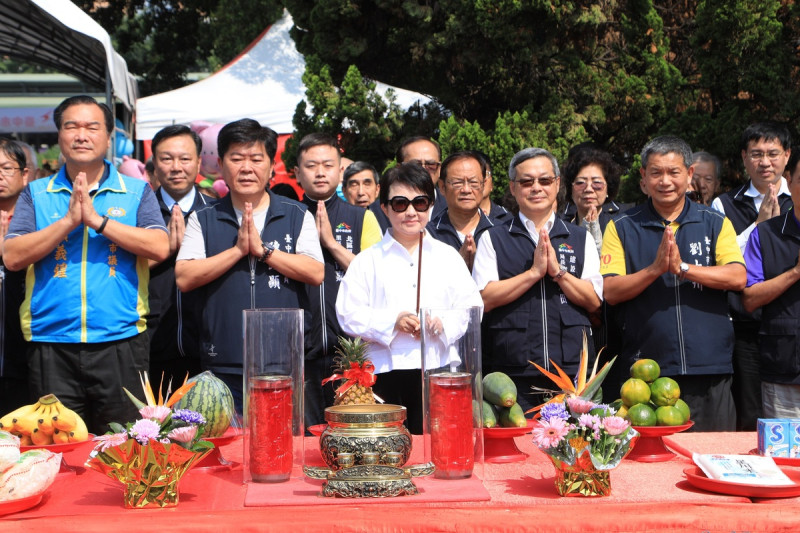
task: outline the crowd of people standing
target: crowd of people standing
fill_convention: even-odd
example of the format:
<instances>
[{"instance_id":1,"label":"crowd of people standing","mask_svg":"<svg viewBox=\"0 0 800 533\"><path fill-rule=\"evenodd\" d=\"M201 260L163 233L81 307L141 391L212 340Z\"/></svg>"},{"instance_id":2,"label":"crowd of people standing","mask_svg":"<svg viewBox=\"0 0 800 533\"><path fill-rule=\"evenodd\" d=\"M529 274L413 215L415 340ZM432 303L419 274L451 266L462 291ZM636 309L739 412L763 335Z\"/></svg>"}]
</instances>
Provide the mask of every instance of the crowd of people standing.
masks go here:
<instances>
[{"instance_id":1,"label":"crowd of people standing","mask_svg":"<svg viewBox=\"0 0 800 533\"><path fill-rule=\"evenodd\" d=\"M135 411L122 389L137 390L140 371L175 380L209 369L230 386L240 412L243 404L242 309L301 308L305 311L305 424L324 423L323 410L333 402L333 385L321 385L331 371L340 336L363 337L378 377L375 391L385 400L408 406L411 431L421 431L419 306L482 307L483 370L506 372L517 384L524 410L545 400L548 383L529 361L575 374L585 335L592 354L618 358L605 390L606 401L614 399L628 367L639 358L654 358L680 385L698 431L754 430L757 417L800 416L800 366L796 336L800 305L800 226L793 205L800 200L799 156L784 125L768 122L751 125L742 133L741 154L748 181L741 187L718 195L721 162L711 154L693 151L681 138L664 136L650 140L641 151L640 187L648 199L636 206L616 202L621 170L608 153L593 145L576 146L562 166L546 149L531 147L516 153L508 164L510 206L492 202L492 163L481 151L460 151L443 158L438 143L424 136L401 141L394 166L381 175L369 162L344 162L335 137L315 133L300 139L294 174L304 194L298 202L268 189L277 151L276 132L247 118L222 127L217 141L221 175L231 192L217 201L202 194L196 184L202 149L200 138L186 126L169 126L152 139L154 191L146 182L121 175L105 158L113 127L110 110L90 97L76 96L61 102L54 114L64 165L51 177L34 181L21 144L0 139L0 230L3 234L3 353L0 362L0 411L8 411L38 396L51 392L82 415L93 432L106 432L108 422L133 419Z\"/></svg>"}]
</instances>

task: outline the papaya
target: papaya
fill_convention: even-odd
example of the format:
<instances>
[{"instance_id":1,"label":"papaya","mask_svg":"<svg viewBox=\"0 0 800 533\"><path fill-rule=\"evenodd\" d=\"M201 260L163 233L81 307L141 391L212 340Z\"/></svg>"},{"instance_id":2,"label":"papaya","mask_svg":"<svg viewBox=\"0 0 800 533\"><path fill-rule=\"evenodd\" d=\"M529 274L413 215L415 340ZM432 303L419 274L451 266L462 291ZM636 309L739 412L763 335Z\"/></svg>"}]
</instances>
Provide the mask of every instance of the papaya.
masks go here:
<instances>
[{"instance_id":1,"label":"papaya","mask_svg":"<svg viewBox=\"0 0 800 533\"><path fill-rule=\"evenodd\" d=\"M516 386L509 376L501 372L493 372L483 377L483 397L490 403L498 407L511 407L516 403L517 395L517 390Z\"/></svg>"},{"instance_id":2,"label":"papaya","mask_svg":"<svg viewBox=\"0 0 800 533\"><path fill-rule=\"evenodd\" d=\"M527 427L527 420L521 407L518 403L514 403L510 408L502 407L498 409L500 426L503 427Z\"/></svg>"},{"instance_id":3,"label":"papaya","mask_svg":"<svg viewBox=\"0 0 800 533\"><path fill-rule=\"evenodd\" d=\"M492 404L483 399L482 403L483 413L483 428L493 428L497 426L498 422L498 411L496 407Z\"/></svg>"}]
</instances>

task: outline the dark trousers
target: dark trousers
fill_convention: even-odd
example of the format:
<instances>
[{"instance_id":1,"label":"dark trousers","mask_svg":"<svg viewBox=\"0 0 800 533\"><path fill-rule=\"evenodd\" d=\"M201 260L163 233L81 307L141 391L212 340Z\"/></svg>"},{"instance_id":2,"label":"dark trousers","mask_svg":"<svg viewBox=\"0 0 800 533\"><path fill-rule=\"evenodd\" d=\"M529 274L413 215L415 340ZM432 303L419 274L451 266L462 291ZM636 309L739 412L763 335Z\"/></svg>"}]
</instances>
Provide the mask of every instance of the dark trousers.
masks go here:
<instances>
[{"instance_id":1,"label":"dark trousers","mask_svg":"<svg viewBox=\"0 0 800 533\"><path fill-rule=\"evenodd\" d=\"M167 358L162 354L155 356L155 354L150 354L149 375L151 382L155 386L163 380L164 388L171 381L173 385L172 390L176 390L184 381L185 377L193 377L201 372L201 367L199 358L184 356L178 356Z\"/></svg>"},{"instance_id":2,"label":"dark trousers","mask_svg":"<svg viewBox=\"0 0 800 533\"><path fill-rule=\"evenodd\" d=\"M86 422L89 432L96 434L103 434L108 431L110 422L126 423L140 419L138 410L125 393L123 387L144 402L144 395L140 382L140 373L148 370L149 348L149 338L145 332L126 339L101 343L31 343L29 349L29 386L32 395L37 398L52 392L68 407L76 411Z\"/></svg>"},{"instance_id":3,"label":"dark trousers","mask_svg":"<svg viewBox=\"0 0 800 533\"><path fill-rule=\"evenodd\" d=\"M679 383L681 391L681 397L689 406L694 424L692 431L734 431L736 427L736 409L731 391L732 375L681 375L672 377Z\"/></svg>"},{"instance_id":4,"label":"dark trousers","mask_svg":"<svg viewBox=\"0 0 800 533\"><path fill-rule=\"evenodd\" d=\"M321 381L333 374L331 357L324 357L304 361L304 422L306 427L326 423L324 416L324 409L333 405L335 388L339 387L344 381L330 382L323 386Z\"/></svg>"},{"instance_id":5,"label":"dark trousers","mask_svg":"<svg viewBox=\"0 0 800 533\"><path fill-rule=\"evenodd\" d=\"M401 405L407 407L407 427L412 434L422 434L423 428L422 397L422 376L420 368L409 370L395 370L385 373L377 374L377 380L373 388L374 393L381 397L388 404Z\"/></svg>"},{"instance_id":6,"label":"dark trousers","mask_svg":"<svg viewBox=\"0 0 800 533\"><path fill-rule=\"evenodd\" d=\"M732 391L737 413L736 429L740 431L755 431L757 427L757 419L762 416L761 380L759 372L760 359L758 330L760 324L756 322L734 322L735 342L733 356L734 371L733 376Z\"/></svg>"}]
</instances>

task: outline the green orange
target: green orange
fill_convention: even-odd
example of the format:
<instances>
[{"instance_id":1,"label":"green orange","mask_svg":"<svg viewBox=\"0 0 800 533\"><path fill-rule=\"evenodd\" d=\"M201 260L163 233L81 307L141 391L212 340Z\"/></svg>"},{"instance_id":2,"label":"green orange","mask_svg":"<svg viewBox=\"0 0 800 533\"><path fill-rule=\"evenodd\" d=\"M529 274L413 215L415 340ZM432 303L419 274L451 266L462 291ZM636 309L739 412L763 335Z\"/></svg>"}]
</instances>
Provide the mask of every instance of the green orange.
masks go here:
<instances>
[{"instance_id":1,"label":"green orange","mask_svg":"<svg viewBox=\"0 0 800 533\"><path fill-rule=\"evenodd\" d=\"M651 383L660 377L660 367L656 361L651 359L640 359L635 361L630 368L630 377L641 379L646 382Z\"/></svg>"},{"instance_id":2,"label":"green orange","mask_svg":"<svg viewBox=\"0 0 800 533\"><path fill-rule=\"evenodd\" d=\"M651 390L646 382L637 378L629 378L622 386L620 390L620 396L625 406L630 407L636 404L645 403L650 400Z\"/></svg>"},{"instance_id":3,"label":"green orange","mask_svg":"<svg viewBox=\"0 0 800 533\"><path fill-rule=\"evenodd\" d=\"M658 426L676 426L684 424L686 421L682 412L674 406L660 406L655 412Z\"/></svg>"},{"instance_id":4,"label":"green orange","mask_svg":"<svg viewBox=\"0 0 800 533\"><path fill-rule=\"evenodd\" d=\"M641 403L629 407L627 414L627 419L635 426L655 426L657 423L657 417L655 412L648 405Z\"/></svg>"},{"instance_id":5,"label":"green orange","mask_svg":"<svg viewBox=\"0 0 800 533\"><path fill-rule=\"evenodd\" d=\"M650 386L651 394L651 399L657 406L674 406L680 397L680 388L677 382L671 378L667 377L660 377L653 382Z\"/></svg>"},{"instance_id":6,"label":"green orange","mask_svg":"<svg viewBox=\"0 0 800 533\"><path fill-rule=\"evenodd\" d=\"M674 407L681 411L684 416L684 423L688 422L691 418L690 419L691 414L690 409L687 403L683 399L678 399Z\"/></svg>"}]
</instances>

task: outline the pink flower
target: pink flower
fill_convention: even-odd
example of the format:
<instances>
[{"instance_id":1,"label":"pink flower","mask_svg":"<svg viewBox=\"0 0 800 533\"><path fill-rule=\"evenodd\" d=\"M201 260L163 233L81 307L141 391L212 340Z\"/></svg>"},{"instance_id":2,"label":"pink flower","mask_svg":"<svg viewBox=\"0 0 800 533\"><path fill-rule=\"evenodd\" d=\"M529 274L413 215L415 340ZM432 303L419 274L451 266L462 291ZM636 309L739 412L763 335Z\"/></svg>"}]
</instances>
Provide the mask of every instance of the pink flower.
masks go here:
<instances>
[{"instance_id":1,"label":"pink flower","mask_svg":"<svg viewBox=\"0 0 800 533\"><path fill-rule=\"evenodd\" d=\"M148 444L149 440L157 440L159 437L160 425L152 420L148 419L140 419L129 429L130 433L140 444L144 445Z\"/></svg>"},{"instance_id":2,"label":"pink flower","mask_svg":"<svg viewBox=\"0 0 800 533\"><path fill-rule=\"evenodd\" d=\"M629 422L621 417L615 416L610 416L602 419L603 426L607 432L611 435L619 435L623 433L629 426Z\"/></svg>"},{"instance_id":3,"label":"pink flower","mask_svg":"<svg viewBox=\"0 0 800 533\"><path fill-rule=\"evenodd\" d=\"M187 426L185 427L175 428L168 433L167 437L173 441L185 443L191 442L195 438L197 431L197 426Z\"/></svg>"},{"instance_id":4,"label":"pink flower","mask_svg":"<svg viewBox=\"0 0 800 533\"><path fill-rule=\"evenodd\" d=\"M163 423L166 418L171 414L171 409L165 406L161 405L149 405L144 407L139 410L140 415L144 418L157 420L159 423Z\"/></svg>"},{"instance_id":5,"label":"pink flower","mask_svg":"<svg viewBox=\"0 0 800 533\"><path fill-rule=\"evenodd\" d=\"M101 452L105 452L109 448L121 445L129 439L127 433L114 433L116 434L104 435L98 435L92 440L100 442L98 446Z\"/></svg>"},{"instance_id":6,"label":"pink flower","mask_svg":"<svg viewBox=\"0 0 800 533\"><path fill-rule=\"evenodd\" d=\"M595 407L595 403L589 400L584 399L579 397L571 397L566 400L566 402L569 408L572 413L577 414L583 414L588 413L591 409Z\"/></svg>"},{"instance_id":7,"label":"pink flower","mask_svg":"<svg viewBox=\"0 0 800 533\"><path fill-rule=\"evenodd\" d=\"M540 421L538 425L533 430L533 440L536 445L541 448L551 448L557 446L567 434L569 430L565 421L559 418L553 418L547 421Z\"/></svg>"}]
</instances>

